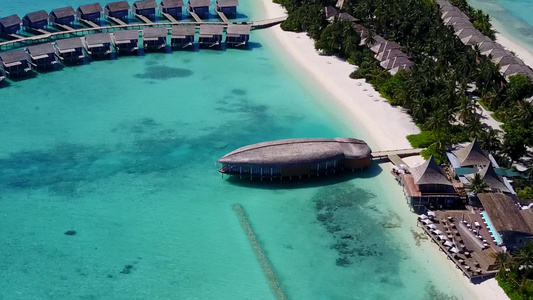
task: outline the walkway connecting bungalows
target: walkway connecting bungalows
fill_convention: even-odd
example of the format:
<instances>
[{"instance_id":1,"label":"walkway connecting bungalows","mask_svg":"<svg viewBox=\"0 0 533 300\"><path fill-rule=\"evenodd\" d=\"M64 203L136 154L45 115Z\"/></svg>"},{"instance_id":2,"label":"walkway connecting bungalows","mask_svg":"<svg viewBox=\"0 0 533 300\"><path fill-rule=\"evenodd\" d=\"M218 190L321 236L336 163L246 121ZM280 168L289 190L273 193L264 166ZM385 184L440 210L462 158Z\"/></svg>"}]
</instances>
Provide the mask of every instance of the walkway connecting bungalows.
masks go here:
<instances>
[{"instance_id":1,"label":"walkway connecting bungalows","mask_svg":"<svg viewBox=\"0 0 533 300\"><path fill-rule=\"evenodd\" d=\"M112 52L111 47L112 39L110 33L97 33L95 34L89 34L85 37L85 41L87 49L88 54L92 56L104 56L109 54Z\"/></svg>"},{"instance_id":2,"label":"walkway connecting bungalows","mask_svg":"<svg viewBox=\"0 0 533 300\"><path fill-rule=\"evenodd\" d=\"M58 9L54 9L50 14L49 19L51 23L54 23L64 25L71 26L75 19L76 13L76 11L75 11L71 6Z\"/></svg>"},{"instance_id":3,"label":"walkway connecting bungalows","mask_svg":"<svg viewBox=\"0 0 533 300\"><path fill-rule=\"evenodd\" d=\"M322 139L316 138L308 139L294 139L265 142L243 147L229 153L217 161L223 165L219 171L224 174L265 179L277 179L307 176L308 177L348 170L362 169L370 164L372 157L370 148L364 141L350 138Z\"/></svg>"},{"instance_id":4,"label":"walkway connecting bungalows","mask_svg":"<svg viewBox=\"0 0 533 300\"><path fill-rule=\"evenodd\" d=\"M236 17L237 13L237 7L239 4L238 0L217 0L215 6L216 11L224 13L225 15L229 15L235 17Z\"/></svg>"},{"instance_id":5,"label":"walkway connecting bungalows","mask_svg":"<svg viewBox=\"0 0 533 300\"><path fill-rule=\"evenodd\" d=\"M196 30L195 26L172 26L171 37L171 46L174 47L179 47L184 48L193 45L195 36Z\"/></svg>"},{"instance_id":6,"label":"walkway connecting bungalows","mask_svg":"<svg viewBox=\"0 0 533 300\"><path fill-rule=\"evenodd\" d=\"M102 9L101 5L98 3L92 3L94 4L81 5L77 10L77 17L80 19L97 23L99 22L101 17Z\"/></svg>"},{"instance_id":7,"label":"walkway connecting bungalows","mask_svg":"<svg viewBox=\"0 0 533 300\"><path fill-rule=\"evenodd\" d=\"M122 30L113 32L113 37L116 51L120 53L133 53L139 49L138 44L139 36L139 32L136 30Z\"/></svg>"},{"instance_id":8,"label":"walkway connecting bungalows","mask_svg":"<svg viewBox=\"0 0 533 300\"><path fill-rule=\"evenodd\" d=\"M28 54L24 49L20 49L15 51L0 53L0 61L2 62L4 69L6 73L9 77L15 77L19 76L24 75L30 71L31 71L31 67L29 63L29 59Z\"/></svg>"},{"instance_id":9,"label":"walkway connecting bungalows","mask_svg":"<svg viewBox=\"0 0 533 300\"><path fill-rule=\"evenodd\" d=\"M143 29L142 34L143 32L143 39L144 49L149 51L153 51L160 50L165 48L167 43L168 29L163 27L148 27Z\"/></svg>"},{"instance_id":10,"label":"walkway connecting bungalows","mask_svg":"<svg viewBox=\"0 0 533 300\"><path fill-rule=\"evenodd\" d=\"M246 46L249 40L251 25L237 24L229 24L227 28L226 35L226 44L231 47Z\"/></svg>"},{"instance_id":11,"label":"walkway connecting bungalows","mask_svg":"<svg viewBox=\"0 0 533 300\"><path fill-rule=\"evenodd\" d=\"M159 7L161 13L170 15L171 16L175 18L180 19L182 18L184 4L183 0L162 0Z\"/></svg>"},{"instance_id":12,"label":"walkway connecting bungalows","mask_svg":"<svg viewBox=\"0 0 533 300\"><path fill-rule=\"evenodd\" d=\"M30 13L24 16L22 20L23 25L27 28L38 29L44 29L46 28L48 24L48 20L49 16L47 12L43 10L35 12L31 13Z\"/></svg>"},{"instance_id":13,"label":"walkway connecting bungalows","mask_svg":"<svg viewBox=\"0 0 533 300\"><path fill-rule=\"evenodd\" d=\"M117 20L125 21L128 19L130 7L129 3L126 1L118 1L120 2L115 2L107 4L104 9L104 14L109 17L119 19Z\"/></svg>"},{"instance_id":14,"label":"walkway connecting bungalows","mask_svg":"<svg viewBox=\"0 0 533 300\"><path fill-rule=\"evenodd\" d=\"M140 1L135 1L132 7L132 12L137 15L143 16L153 20L155 19L155 15L157 6L157 4L155 0L144 0Z\"/></svg>"},{"instance_id":15,"label":"walkway connecting bungalows","mask_svg":"<svg viewBox=\"0 0 533 300\"><path fill-rule=\"evenodd\" d=\"M58 51L58 57L62 60L68 62L77 62L84 58L85 56L83 52L83 43L80 37L75 37L73 38L57 40L56 43L56 47Z\"/></svg>"},{"instance_id":16,"label":"walkway connecting bungalows","mask_svg":"<svg viewBox=\"0 0 533 300\"><path fill-rule=\"evenodd\" d=\"M58 62L56 54L55 48L52 43L45 43L28 47L27 49L30 56L30 62L33 67L37 68L43 68L50 67L54 65Z\"/></svg>"},{"instance_id":17,"label":"walkway connecting bungalows","mask_svg":"<svg viewBox=\"0 0 533 300\"><path fill-rule=\"evenodd\" d=\"M209 14L209 8L211 4L210 0L189 0L188 4L187 5L187 10L190 12L196 13L198 15L202 17L207 17Z\"/></svg>"},{"instance_id":18,"label":"walkway connecting bungalows","mask_svg":"<svg viewBox=\"0 0 533 300\"><path fill-rule=\"evenodd\" d=\"M199 45L204 45L209 47L213 47L219 45L222 41L222 37L224 29L224 25L201 24L203 25L200 25L199 40Z\"/></svg>"},{"instance_id":19,"label":"walkway connecting bungalows","mask_svg":"<svg viewBox=\"0 0 533 300\"><path fill-rule=\"evenodd\" d=\"M5 17L0 19L0 34L8 35L17 33L20 29L22 21L18 15L10 15L12 16Z\"/></svg>"}]
</instances>

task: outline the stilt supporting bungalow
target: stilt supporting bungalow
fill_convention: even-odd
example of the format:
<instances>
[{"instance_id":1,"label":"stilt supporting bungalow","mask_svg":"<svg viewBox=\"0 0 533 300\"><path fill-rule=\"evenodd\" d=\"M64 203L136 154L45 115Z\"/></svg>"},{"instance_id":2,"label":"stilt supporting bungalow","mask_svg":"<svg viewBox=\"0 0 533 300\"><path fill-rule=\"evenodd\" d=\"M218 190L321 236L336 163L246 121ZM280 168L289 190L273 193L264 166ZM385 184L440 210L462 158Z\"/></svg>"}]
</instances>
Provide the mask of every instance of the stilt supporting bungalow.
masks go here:
<instances>
[{"instance_id":1,"label":"stilt supporting bungalow","mask_svg":"<svg viewBox=\"0 0 533 300\"><path fill-rule=\"evenodd\" d=\"M62 25L71 26L75 19L76 14L75 10L71 7L67 7L56 9L54 9L50 14L49 19L51 23L59 24Z\"/></svg>"},{"instance_id":2,"label":"stilt supporting bungalow","mask_svg":"<svg viewBox=\"0 0 533 300\"><path fill-rule=\"evenodd\" d=\"M102 9L101 5L99 3L95 3L93 4L83 5L78 8L77 11L77 17L84 20L97 23L99 22L101 17Z\"/></svg>"},{"instance_id":3,"label":"stilt supporting bungalow","mask_svg":"<svg viewBox=\"0 0 533 300\"><path fill-rule=\"evenodd\" d=\"M233 24L229 24L227 28L226 37L226 44L231 47L236 47L245 46L248 44L251 27L250 25Z\"/></svg>"},{"instance_id":4,"label":"stilt supporting bungalow","mask_svg":"<svg viewBox=\"0 0 533 300\"><path fill-rule=\"evenodd\" d=\"M139 47L138 48L139 32L136 30L121 30L113 32L113 37L116 51L120 53L126 54L130 54L138 51Z\"/></svg>"},{"instance_id":5,"label":"stilt supporting bungalow","mask_svg":"<svg viewBox=\"0 0 533 300\"><path fill-rule=\"evenodd\" d=\"M13 34L17 33L20 29L22 21L18 15L10 15L12 16L5 17L0 19L0 34L7 35Z\"/></svg>"},{"instance_id":6,"label":"stilt supporting bungalow","mask_svg":"<svg viewBox=\"0 0 533 300\"><path fill-rule=\"evenodd\" d=\"M24 75L31 71L31 67L29 63L29 58L27 52L23 49L9 52L0 53L0 60L8 77L16 77Z\"/></svg>"},{"instance_id":7,"label":"stilt supporting bungalow","mask_svg":"<svg viewBox=\"0 0 533 300\"><path fill-rule=\"evenodd\" d=\"M171 16L177 19L181 19L182 17L183 12L184 2L183 0L162 0L159 7L161 13L170 15Z\"/></svg>"},{"instance_id":8,"label":"stilt supporting bungalow","mask_svg":"<svg viewBox=\"0 0 533 300\"><path fill-rule=\"evenodd\" d=\"M132 9L133 13L136 15L142 16L152 20L155 20L155 16L157 5L156 1L154 0L143 0L141 1L137 1L133 4Z\"/></svg>"},{"instance_id":9,"label":"stilt supporting bungalow","mask_svg":"<svg viewBox=\"0 0 533 300\"><path fill-rule=\"evenodd\" d=\"M30 13L24 16L23 20L22 20L24 27L34 29L45 29L48 25L48 20L49 16L47 12L43 10L35 12L31 13Z\"/></svg>"},{"instance_id":10,"label":"stilt supporting bungalow","mask_svg":"<svg viewBox=\"0 0 533 300\"><path fill-rule=\"evenodd\" d=\"M177 47L184 48L190 46L192 46L194 42L195 33L196 31L195 26L186 26L182 25L184 26L174 26L172 27L171 38L171 46L173 47Z\"/></svg>"},{"instance_id":11,"label":"stilt supporting bungalow","mask_svg":"<svg viewBox=\"0 0 533 300\"><path fill-rule=\"evenodd\" d=\"M37 69L42 68L48 68L54 66L58 61L56 56L55 49L52 43L46 43L42 44L28 47L27 49L30 56L30 62L33 67Z\"/></svg>"},{"instance_id":12,"label":"stilt supporting bungalow","mask_svg":"<svg viewBox=\"0 0 533 300\"><path fill-rule=\"evenodd\" d=\"M112 39L110 33L98 33L96 34L90 34L85 36L85 40L88 54L92 56L101 56L99 57L105 56L111 53L111 47Z\"/></svg>"},{"instance_id":13,"label":"stilt supporting bungalow","mask_svg":"<svg viewBox=\"0 0 533 300\"><path fill-rule=\"evenodd\" d=\"M129 15L130 7L129 3L126 1L118 1L120 2L115 2L107 4L104 9L104 14L109 18L112 20L114 19L122 21L127 21Z\"/></svg>"},{"instance_id":14,"label":"stilt supporting bungalow","mask_svg":"<svg viewBox=\"0 0 533 300\"><path fill-rule=\"evenodd\" d=\"M199 44L202 45L209 47L212 47L220 45L222 38L224 27L225 26L221 25L202 24L200 27L199 40Z\"/></svg>"},{"instance_id":15,"label":"stilt supporting bungalow","mask_svg":"<svg viewBox=\"0 0 533 300\"><path fill-rule=\"evenodd\" d=\"M150 51L157 51L165 48L167 43L168 29L161 27L148 27L143 29L143 41L144 49Z\"/></svg>"},{"instance_id":16,"label":"stilt supporting bungalow","mask_svg":"<svg viewBox=\"0 0 533 300\"><path fill-rule=\"evenodd\" d=\"M215 4L215 10L229 16L236 17L237 13L237 7L239 4L238 0L217 0Z\"/></svg>"},{"instance_id":17,"label":"stilt supporting bungalow","mask_svg":"<svg viewBox=\"0 0 533 300\"><path fill-rule=\"evenodd\" d=\"M201 17L208 17L209 13L209 8L211 4L210 0L189 0L187 7L188 11L196 14Z\"/></svg>"},{"instance_id":18,"label":"stilt supporting bungalow","mask_svg":"<svg viewBox=\"0 0 533 300\"><path fill-rule=\"evenodd\" d=\"M64 39L56 41L56 46L58 55L60 59L66 62L77 62L84 58L85 56L83 52L83 44L81 38L76 37L74 38Z\"/></svg>"}]
</instances>

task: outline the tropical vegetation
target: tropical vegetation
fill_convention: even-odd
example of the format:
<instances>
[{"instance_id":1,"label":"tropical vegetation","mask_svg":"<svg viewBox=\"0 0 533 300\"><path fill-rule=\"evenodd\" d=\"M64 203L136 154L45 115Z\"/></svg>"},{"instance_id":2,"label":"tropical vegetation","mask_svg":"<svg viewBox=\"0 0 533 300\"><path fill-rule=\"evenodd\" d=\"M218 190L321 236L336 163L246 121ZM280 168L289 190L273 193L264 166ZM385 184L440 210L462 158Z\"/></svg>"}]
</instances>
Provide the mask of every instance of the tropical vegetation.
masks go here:
<instances>
[{"instance_id":1,"label":"tropical vegetation","mask_svg":"<svg viewBox=\"0 0 533 300\"><path fill-rule=\"evenodd\" d=\"M528 242L519 250L510 255L506 253L497 253L495 257L499 270L496 278L499 284L511 300L528 300L533 299L533 242Z\"/></svg>"}]
</instances>

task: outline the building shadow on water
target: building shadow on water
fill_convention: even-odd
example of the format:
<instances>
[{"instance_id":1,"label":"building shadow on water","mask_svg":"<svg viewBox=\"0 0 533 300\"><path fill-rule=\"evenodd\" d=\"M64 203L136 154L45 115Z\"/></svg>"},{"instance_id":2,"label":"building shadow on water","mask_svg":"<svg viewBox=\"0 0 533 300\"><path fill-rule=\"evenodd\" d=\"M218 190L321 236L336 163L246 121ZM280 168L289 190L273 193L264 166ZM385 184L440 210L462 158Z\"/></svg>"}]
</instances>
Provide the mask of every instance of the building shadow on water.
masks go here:
<instances>
[{"instance_id":1,"label":"building shadow on water","mask_svg":"<svg viewBox=\"0 0 533 300\"><path fill-rule=\"evenodd\" d=\"M333 174L323 175L319 177L304 178L300 179L296 177L291 180L290 179L276 180L265 179L262 180L255 178L251 181L249 177L244 177L240 178L239 176L224 177L224 180L233 185L249 188L273 190L282 189L298 189L313 188L337 184L353 180L373 178L381 174L383 170L379 164L373 162L369 167L363 170L347 171Z\"/></svg>"}]
</instances>

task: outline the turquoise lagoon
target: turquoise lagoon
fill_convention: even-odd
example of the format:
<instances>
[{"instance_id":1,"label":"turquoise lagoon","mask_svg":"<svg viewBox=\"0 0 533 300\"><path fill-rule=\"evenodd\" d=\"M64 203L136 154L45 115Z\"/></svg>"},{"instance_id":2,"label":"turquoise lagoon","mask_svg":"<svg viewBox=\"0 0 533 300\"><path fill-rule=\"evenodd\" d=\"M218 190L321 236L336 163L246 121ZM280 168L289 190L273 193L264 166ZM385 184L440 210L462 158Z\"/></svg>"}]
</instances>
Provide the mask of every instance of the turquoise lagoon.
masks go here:
<instances>
[{"instance_id":1,"label":"turquoise lagoon","mask_svg":"<svg viewBox=\"0 0 533 300\"><path fill-rule=\"evenodd\" d=\"M364 131L353 132L340 120L326 93L318 88L274 46L275 41L264 31L252 33L253 44L250 50L236 50L163 53L101 61L38 75L34 78L13 82L0 90L0 235L0 299L274 299L268 283L232 207L236 203L241 203L288 299L444 299L462 295L416 254L417 249L409 231L415 217L406 219L394 211L393 202L404 208L403 195L388 173L375 164L363 172L321 181L263 184L229 180L220 176L215 165L217 159L234 148L261 141L286 138L354 136L371 140ZM45 2L2 0L2 15L88 3L84 1L49 1ZM260 3L241 1L243 11L250 12L249 17L261 17ZM76 230L76 235L65 235L68 230Z\"/></svg>"}]
</instances>

